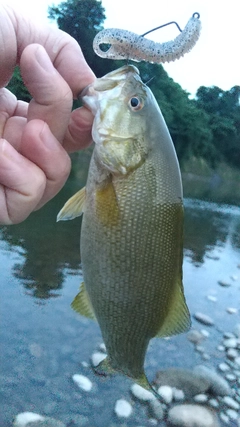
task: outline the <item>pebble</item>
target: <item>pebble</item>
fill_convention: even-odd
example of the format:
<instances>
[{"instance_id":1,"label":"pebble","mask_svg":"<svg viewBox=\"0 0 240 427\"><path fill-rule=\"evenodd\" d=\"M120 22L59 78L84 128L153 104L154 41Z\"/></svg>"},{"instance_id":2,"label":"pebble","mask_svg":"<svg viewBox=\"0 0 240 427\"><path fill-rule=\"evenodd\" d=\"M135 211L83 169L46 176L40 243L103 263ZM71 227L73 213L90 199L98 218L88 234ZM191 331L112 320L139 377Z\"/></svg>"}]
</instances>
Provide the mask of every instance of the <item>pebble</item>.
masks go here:
<instances>
[{"instance_id":1,"label":"pebble","mask_svg":"<svg viewBox=\"0 0 240 427\"><path fill-rule=\"evenodd\" d=\"M225 414L222 412L221 411L220 416L221 420L225 423L228 424L229 422L229 417Z\"/></svg>"},{"instance_id":2,"label":"pebble","mask_svg":"<svg viewBox=\"0 0 240 427\"><path fill-rule=\"evenodd\" d=\"M132 413L132 407L130 403L124 399L119 399L118 401L117 399L114 410L116 414L119 418L128 418Z\"/></svg>"},{"instance_id":3,"label":"pebble","mask_svg":"<svg viewBox=\"0 0 240 427\"><path fill-rule=\"evenodd\" d=\"M203 406L191 404L183 404L181 405L177 405L170 409L168 416L168 420L171 425L178 427L220 427L215 413L211 410Z\"/></svg>"},{"instance_id":4,"label":"pebble","mask_svg":"<svg viewBox=\"0 0 240 427\"><path fill-rule=\"evenodd\" d=\"M195 319L201 323L202 323L208 326L213 326L214 324L214 323L213 319L209 316L205 314L198 312L197 311L194 315Z\"/></svg>"},{"instance_id":5,"label":"pebble","mask_svg":"<svg viewBox=\"0 0 240 427\"><path fill-rule=\"evenodd\" d=\"M234 329L234 335L238 338L240 339L240 323L236 325Z\"/></svg>"},{"instance_id":6,"label":"pebble","mask_svg":"<svg viewBox=\"0 0 240 427\"><path fill-rule=\"evenodd\" d=\"M172 387L165 385L158 387L158 393L161 397L163 399L164 403L169 404L172 402L173 398L173 391Z\"/></svg>"},{"instance_id":7,"label":"pebble","mask_svg":"<svg viewBox=\"0 0 240 427\"><path fill-rule=\"evenodd\" d=\"M223 402L230 408L235 410L239 410L240 406L240 404L233 399L232 397L228 396L224 396L223 398Z\"/></svg>"},{"instance_id":8,"label":"pebble","mask_svg":"<svg viewBox=\"0 0 240 427\"><path fill-rule=\"evenodd\" d=\"M232 420L237 420L238 416L238 412L234 411L236 410L231 409L227 409L226 412L227 416Z\"/></svg>"},{"instance_id":9,"label":"pebble","mask_svg":"<svg viewBox=\"0 0 240 427\"><path fill-rule=\"evenodd\" d=\"M237 348L238 342L239 341L235 338L228 338L230 339L225 339L223 342L224 347L227 348Z\"/></svg>"},{"instance_id":10,"label":"pebble","mask_svg":"<svg viewBox=\"0 0 240 427\"><path fill-rule=\"evenodd\" d=\"M204 394L199 394L195 396L194 397L194 401L198 403L203 403L207 402L208 398L208 396Z\"/></svg>"},{"instance_id":11,"label":"pebble","mask_svg":"<svg viewBox=\"0 0 240 427\"><path fill-rule=\"evenodd\" d=\"M213 302L216 302L217 301L217 297L210 295L209 296L208 294L207 299Z\"/></svg>"},{"instance_id":12,"label":"pebble","mask_svg":"<svg viewBox=\"0 0 240 427\"><path fill-rule=\"evenodd\" d=\"M218 284L221 286L225 287L229 287L232 285L230 283L223 281L218 281Z\"/></svg>"},{"instance_id":13,"label":"pebble","mask_svg":"<svg viewBox=\"0 0 240 427\"><path fill-rule=\"evenodd\" d=\"M225 352L225 349L223 345L219 345L217 348L218 350L223 352L224 350Z\"/></svg>"},{"instance_id":14,"label":"pebble","mask_svg":"<svg viewBox=\"0 0 240 427\"><path fill-rule=\"evenodd\" d=\"M219 406L219 402L215 399L211 399L210 398L209 403L213 408L218 408Z\"/></svg>"},{"instance_id":15,"label":"pebble","mask_svg":"<svg viewBox=\"0 0 240 427\"><path fill-rule=\"evenodd\" d=\"M197 344L201 343L204 339L205 338L202 333L197 330L194 330L194 329L190 331L187 335L188 340L193 343L196 344Z\"/></svg>"},{"instance_id":16,"label":"pebble","mask_svg":"<svg viewBox=\"0 0 240 427\"><path fill-rule=\"evenodd\" d=\"M231 348L227 350L227 357L231 359L233 359L237 358L238 354L238 351L236 349L232 348Z\"/></svg>"},{"instance_id":17,"label":"pebble","mask_svg":"<svg viewBox=\"0 0 240 427\"><path fill-rule=\"evenodd\" d=\"M174 387L183 391L186 397L187 398L191 398L197 394L204 393L209 389L210 385L210 381L206 378L204 378L193 371L188 369L176 368L170 368L164 371L158 371L156 375L155 383L159 386L167 385L173 388Z\"/></svg>"},{"instance_id":18,"label":"pebble","mask_svg":"<svg viewBox=\"0 0 240 427\"><path fill-rule=\"evenodd\" d=\"M200 331L202 335L206 338L208 338L210 335L209 331L208 331L204 329L203 329Z\"/></svg>"},{"instance_id":19,"label":"pebble","mask_svg":"<svg viewBox=\"0 0 240 427\"><path fill-rule=\"evenodd\" d=\"M36 413L30 412L24 412L17 415L14 420L13 426L16 427L26 427L28 423L38 421L43 421L44 419L44 417Z\"/></svg>"},{"instance_id":20,"label":"pebble","mask_svg":"<svg viewBox=\"0 0 240 427\"><path fill-rule=\"evenodd\" d=\"M137 384L133 384L131 387L131 391L134 396L135 397L140 400L143 401L149 401L157 398L155 396L152 392L145 389L139 385Z\"/></svg>"},{"instance_id":21,"label":"pebble","mask_svg":"<svg viewBox=\"0 0 240 427\"><path fill-rule=\"evenodd\" d=\"M210 385L210 391L215 395L221 396L230 395L231 393L231 389L229 386L227 381L213 369L210 368L204 365L198 365L192 370L202 378L209 381Z\"/></svg>"},{"instance_id":22,"label":"pebble","mask_svg":"<svg viewBox=\"0 0 240 427\"><path fill-rule=\"evenodd\" d=\"M105 344L103 343L102 342L99 346L99 350L102 352L107 353Z\"/></svg>"},{"instance_id":23,"label":"pebble","mask_svg":"<svg viewBox=\"0 0 240 427\"><path fill-rule=\"evenodd\" d=\"M225 310L230 314L235 314L239 311L238 310L237 308L229 307Z\"/></svg>"},{"instance_id":24,"label":"pebble","mask_svg":"<svg viewBox=\"0 0 240 427\"><path fill-rule=\"evenodd\" d=\"M240 368L240 357L237 357L234 361L236 365L238 365Z\"/></svg>"},{"instance_id":25,"label":"pebble","mask_svg":"<svg viewBox=\"0 0 240 427\"><path fill-rule=\"evenodd\" d=\"M238 280L238 276L236 275L231 275L230 277L233 281L237 281Z\"/></svg>"},{"instance_id":26,"label":"pebble","mask_svg":"<svg viewBox=\"0 0 240 427\"><path fill-rule=\"evenodd\" d=\"M96 352L94 353L93 353L91 358L92 364L94 367L98 366L100 362L106 358L106 355L104 353L100 352Z\"/></svg>"},{"instance_id":27,"label":"pebble","mask_svg":"<svg viewBox=\"0 0 240 427\"><path fill-rule=\"evenodd\" d=\"M60 421L53 418L48 417L44 417L38 414L30 412L25 412L17 415L14 420L13 427L66 427L66 425Z\"/></svg>"},{"instance_id":28,"label":"pebble","mask_svg":"<svg viewBox=\"0 0 240 427\"><path fill-rule=\"evenodd\" d=\"M236 380L236 376L233 374L227 374L226 377L227 380L230 381L235 381Z\"/></svg>"},{"instance_id":29,"label":"pebble","mask_svg":"<svg viewBox=\"0 0 240 427\"><path fill-rule=\"evenodd\" d=\"M158 421L163 420L164 416L164 409L161 403L156 399L149 401L149 407L152 414L154 418L156 418Z\"/></svg>"},{"instance_id":30,"label":"pebble","mask_svg":"<svg viewBox=\"0 0 240 427\"><path fill-rule=\"evenodd\" d=\"M174 387L173 390L173 398L175 401L179 401L184 400L185 396L184 392L183 391L183 390L178 389Z\"/></svg>"},{"instance_id":31,"label":"pebble","mask_svg":"<svg viewBox=\"0 0 240 427\"><path fill-rule=\"evenodd\" d=\"M91 381L85 376L77 374L74 374L72 377L73 380L78 386L80 388L83 390L88 392L91 391L92 387L93 386Z\"/></svg>"},{"instance_id":32,"label":"pebble","mask_svg":"<svg viewBox=\"0 0 240 427\"><path fill-rule=\"evenodd\" d=\"M224 363L220 363L218 366L219 370L223 372L225 372L229 370L230 369L229 365L223 362Z\"/></svg>"}]
</instances>

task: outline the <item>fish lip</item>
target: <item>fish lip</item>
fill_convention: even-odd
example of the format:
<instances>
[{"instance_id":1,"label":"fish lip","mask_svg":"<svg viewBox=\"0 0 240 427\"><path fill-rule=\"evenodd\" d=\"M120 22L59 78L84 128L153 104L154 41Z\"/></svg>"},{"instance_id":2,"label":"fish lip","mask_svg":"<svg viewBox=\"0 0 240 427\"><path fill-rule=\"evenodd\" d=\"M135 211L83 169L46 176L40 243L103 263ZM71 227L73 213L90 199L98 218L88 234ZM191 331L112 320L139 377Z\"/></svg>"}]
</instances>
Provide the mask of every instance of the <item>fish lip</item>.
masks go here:
<instances>
[{"instance_id":1,"label":"fish lip","mask_svg":"<svg viewBox=\"0 0 240 427\"><path fill-rule=\"evenodd\" d=\"M78 95L77 98L80 100L82 100L83 97L87 95L95 95L96 93L96 92L93 86L94 83L87 85Z\"/></svg>"}]
</instances>

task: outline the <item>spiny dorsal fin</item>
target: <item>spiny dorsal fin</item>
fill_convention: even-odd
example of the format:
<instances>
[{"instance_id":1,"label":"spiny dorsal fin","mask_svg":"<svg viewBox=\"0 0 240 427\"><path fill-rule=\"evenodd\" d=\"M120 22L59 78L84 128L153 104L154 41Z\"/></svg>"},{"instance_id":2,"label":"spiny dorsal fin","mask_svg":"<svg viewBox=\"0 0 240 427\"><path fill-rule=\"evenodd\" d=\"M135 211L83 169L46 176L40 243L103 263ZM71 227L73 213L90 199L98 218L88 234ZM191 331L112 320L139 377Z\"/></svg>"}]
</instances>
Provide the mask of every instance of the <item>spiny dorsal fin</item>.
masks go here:
<instances>
[{"instance_id":1,"label":"spiny dorsal fin","mask_svg":"<svg viewBox=\"0 0 240 427\"><path fill-rule=\"evenodd\" d=\"M73 196L68 200L60 211L57 216L57 221L64 220L70 220L82 215L84 211L84 206L86 195L86 191L84 186L81 190L80 190Z\"/></svg>"},{"instance_id":2,"label":"spiny dorsal fin","mask_svg":"<svg viewBox=\"0 0 240 427\"><path fill-rule=\"evenodd\" d=\"M71 307L78 313L82 315L91 319L96 320L92 306L89 297L85 288L84 282L82 282L80 286L80 290L79 292L76 296L71 304Z\"/></svg>"},{"instance_id":3,"label":"spiny dorsal fin","mask_svg":"<svg viewBox=\"0 0 240 427\"><path fill-rule=\"evenodd\" d=\"M191 325L191 321L189 311L185 301L184 294L183 295L182 281L180 277L175 286L175 291L172 297L171 304L170 302L168 313L163 324L158 332L156 336L159 337L164 337L174 335L185 332L189 329Z\"/></svg>"}]
</instances>

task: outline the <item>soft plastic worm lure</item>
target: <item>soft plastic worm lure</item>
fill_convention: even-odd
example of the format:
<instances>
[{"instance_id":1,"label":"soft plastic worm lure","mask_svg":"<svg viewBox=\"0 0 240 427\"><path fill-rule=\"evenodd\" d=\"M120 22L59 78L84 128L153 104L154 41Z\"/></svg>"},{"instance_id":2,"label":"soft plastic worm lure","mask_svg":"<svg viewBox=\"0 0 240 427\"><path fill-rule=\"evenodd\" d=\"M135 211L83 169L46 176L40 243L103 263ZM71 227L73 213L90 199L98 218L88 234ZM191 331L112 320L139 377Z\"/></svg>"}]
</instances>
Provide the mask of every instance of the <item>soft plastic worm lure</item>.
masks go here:
<instances>
[{"instance_id":1,"label":"soft plastic worm lure","mask_svg":"<svg viewBox=\"0 0 240 427\"><path fill-rule=\"evenodd\" d=\"M113 28L102 30L96 35L93 41L93 48L96 54L102 58L115 59L125 59L137 61L143 60L153 63L161 63L170 62L178 59L193 48L199 38L201 27L200 17L199 13L194 13L182 31L176 23L177 22L170 22L176 24L181 32L174 40L162 43L158 43L145 38L143 37L152 31L162 27L158 27L140 36L132 32L125 30ZM106 50L102 50L105 44L108 49Z\"/></svg>"}]
</instances>

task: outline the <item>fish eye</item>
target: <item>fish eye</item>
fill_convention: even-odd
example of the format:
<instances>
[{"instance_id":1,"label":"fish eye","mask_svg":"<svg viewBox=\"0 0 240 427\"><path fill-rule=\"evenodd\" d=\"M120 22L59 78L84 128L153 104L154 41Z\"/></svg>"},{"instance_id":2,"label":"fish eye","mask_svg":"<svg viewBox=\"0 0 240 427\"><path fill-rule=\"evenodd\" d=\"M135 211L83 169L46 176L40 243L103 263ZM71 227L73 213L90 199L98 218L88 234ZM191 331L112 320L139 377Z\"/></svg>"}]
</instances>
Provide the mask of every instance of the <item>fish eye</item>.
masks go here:
<instances>
[{"instance_id":1,"label":"fish eye","mask_svg":"<svg viewBox=\"0 0 240 427\"><path fill-rule=\"evenodd\" d=\"M142 109L143 105L143 104L142 100L138 97L137 96L133 96L129 101L129 105L132 110L137 111L141 109Z\"/></svg>"}]
</instances>

